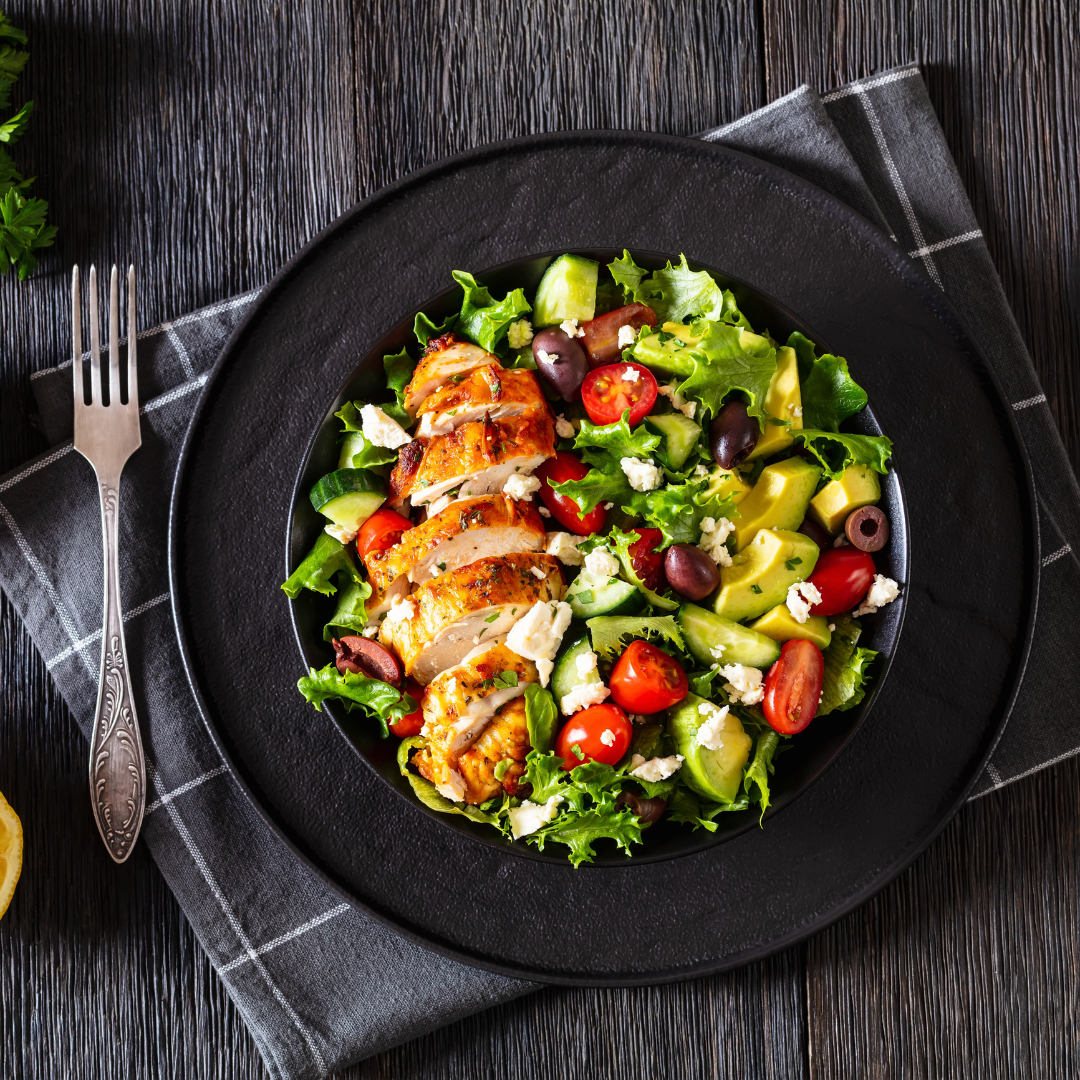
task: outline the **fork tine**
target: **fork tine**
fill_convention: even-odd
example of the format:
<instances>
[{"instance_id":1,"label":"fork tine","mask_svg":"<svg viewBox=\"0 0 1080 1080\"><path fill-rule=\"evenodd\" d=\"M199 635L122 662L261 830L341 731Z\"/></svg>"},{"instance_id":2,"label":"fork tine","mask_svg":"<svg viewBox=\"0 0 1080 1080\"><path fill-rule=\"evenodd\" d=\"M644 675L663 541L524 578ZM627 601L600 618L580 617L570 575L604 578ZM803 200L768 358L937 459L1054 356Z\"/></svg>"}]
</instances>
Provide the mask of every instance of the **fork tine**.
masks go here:
<instances>
[{"instance_id":1,"label":"fork tine","mask_svg":"<svg viewBox=\"0 0 1080 1080\"><path fill-rule=\"evenodd\" d=\"M92 264L90 269L89 280L90 331L91 339L91 404L100 406L102 402L99 317L96 267Z\"/></svg>"},{"instance_id":2,"label":"fork tine","mask_svg":"<svg viewBox=\"0 0 1080 1080\"><path fill-rule=\"evenodd\" d=\"M128 308L127 331L128 353L127 388L127 403L134 403L138 406L137 363L137 329L135 272L133 265L129 265L128 278Z\"/></svg>"},{"instance_id":3,"label":"fork tine","mask_svg":"<svg viewBox=\"0 0 1080 1080\"><path fill-rule=\"evenodd\" d=\"M119 366L119 313L118 272L115 263L111 269L109 307L109 404L120 405Z\"/></svg>"},{"instance_id":4,"label":"fork tine","mask_svg":"<svg viewBox=\"0 0 1080 1080\"><path fill-rule=\"evenodd\" d=\"M79 268L75 264L72 274L71 292L72 314L72 346L73 386L74 400L77 406L85 403L85 396L82 355L81 302Z\"/></svg>"}]
</instances>

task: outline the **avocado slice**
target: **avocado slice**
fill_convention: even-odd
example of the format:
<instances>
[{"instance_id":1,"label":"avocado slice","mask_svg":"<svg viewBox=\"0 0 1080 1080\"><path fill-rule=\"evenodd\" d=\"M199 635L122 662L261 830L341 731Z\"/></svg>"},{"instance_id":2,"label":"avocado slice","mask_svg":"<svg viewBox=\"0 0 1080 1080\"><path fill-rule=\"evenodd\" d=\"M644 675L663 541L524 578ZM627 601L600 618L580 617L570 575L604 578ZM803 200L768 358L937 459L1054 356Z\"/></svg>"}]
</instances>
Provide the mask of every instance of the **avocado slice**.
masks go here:
<instances>
[{"instance_id":1,"label":"avocado slice","mask_svg":"<svg viewBox=\"0 0 1080 1080\"><path fill-rule=\"evenodd\" d=\"M772 456L788 448L794 442L790 431L803 428L801 413L801 391L798 373L797 358L794 349L784 346L776 349L777 365L763 403L766 420L761 425L761 435L747 460ZM774 423L773 418L787 423Z\"/></svg>"},{"instance_id":2,"label":"avocado slice","mask_svg":"<svg viewBox=\"0 0 1080 1080\"><path fill-rule=\"evenodd\" d=\"M819 556L818 546L806 534L780 529L761 529L747 548L732 558L732 565L720 569L720 588L713 602L713 610L719 615L737 622L757 617L784 602L790 585L806 579L813 571Z\"/></svg>"},{"instance_id":3,"label":"avocado slice","mask_svg":"<svg viewBox=\"0 0 1080 1080\"><path fill-rule=\"evenodd\" d=\"M686 604L680 609L677 619L688 649L697 660L708 667L717 662L723 665L736 664L764 669L771 666L780 655L780 647L774 639L693 604Z\"/></svg>"},{"instance_id":4,"label":"avocado slice","mask_svg":"<svg viewBox=\"0 0 1080 1080\"><path fill-rule=\"evenodd\" d=\"M700 795L708 799L727 803L733 801L738 792L744 767L749 757L753 739L745 733L740 720L729 711L724 722L722 742L718 749L712 750L699 744L695 737L698 730L708 717L699 711L699 706L706 703L704 699L689 692L681 703L668 711L667 730L676 743L677 753L684 757L683 776L688 786Z\"/></svg>"},{"instance_id":5,"label":"avocado slice","mask_svg":"<svg viewBox=\"0 0 1080 1080\"><path fill-rule=\"evenodd\" d=\"M793 457L765 467L751 492L739 504L739 517L735 523L736 550L740 551L750 543L760 529L796 530L804 518L822 471L820 467L801 457Z\"/></svg>"},{"instance_id":6,"label":"avocado slice","mask_svg":"<svg viewBox=\"0 0 1080 1080\"><path fill-rule=\"evenodd\" d=\"M878 474L865 464L852 464L845 469L840 478L825 485L809 502L808 515L832 535L840 533L849 514L866 505L876 504L881 499L881 488Z\"/></svg>"},{"instance_id":7,"label":"avocado slice","mask_svg":"<svg viewBox=\"0 0 1080 1080\"><path fill-rule=\"evenodd\" d=\"M737 471L723 469L718 466L713 466L710 470L709 478L710 482L702 497L703 501L714 498L722 499L730 496L737 507L752 490L753 486Z\"/></svg>"},{"instance_id":8,"label":"avocado slice","mask_svg":"<svg viewBox=\"0 0 1080 1080\"><path fill-rule=\"evenodd\" d=\"M781 603L750 624L749 628L765 635L778 642L796 639L805 639L815 643L823 652L831 642L828 617L810 615L806 622L801 624L794 619L785 603Z\"/></svg>"}]
</instances>

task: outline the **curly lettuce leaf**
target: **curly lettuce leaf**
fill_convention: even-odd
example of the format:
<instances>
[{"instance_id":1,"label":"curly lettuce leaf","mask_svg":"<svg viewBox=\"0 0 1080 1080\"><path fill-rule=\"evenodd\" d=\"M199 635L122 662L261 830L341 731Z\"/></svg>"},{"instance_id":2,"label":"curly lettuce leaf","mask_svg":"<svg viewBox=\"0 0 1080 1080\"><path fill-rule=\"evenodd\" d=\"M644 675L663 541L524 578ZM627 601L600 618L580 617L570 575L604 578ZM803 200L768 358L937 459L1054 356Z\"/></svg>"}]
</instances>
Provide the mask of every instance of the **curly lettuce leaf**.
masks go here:
<instances>
[{"instance_id":1,"label":"curly lettuce leaf","mask_svg":"<svg viewBox=\"0 0 1080 1080\"><path fill-rule=\"evenodd\" d=\"M526 688L524 694L528 735L530 744L534 750L546 753L550 750L553 743L558 714L554 698L551 692L536 683L530 683Z\"/></svg>"},{"instance_id":2,"label":"curly lettuce leaf","mask_svg":"<svg viewBox=\"0 0 1080 1080\"><path fill-rule=\"evenodd\" d=\"M367 582L348 579L342 586L339 594L336 608L329 622L324 626L323 635L324 640L329 642L348 633L360 634L367 624L366 601L372 594L371 586Z\"/></svg>"},{"instance_id":3,"label":"curly lettuce leaf","mask_svg":"<svg viewBox=\"0 0 1080 1080\"><path fill-rule=\"evenodd\" d=\"M677 651L684 652L685 648L680 630L673 615L658 616L597 616L586 621L586 625L589 630L594 651L608 659L615 659L630 639L654 637L668 641Z\"/></svg>"},{"instance_id":4,"label":"curly lettuce leaf","mask_svg":"<svg viewBox=\"0 0 1080 1080\"><path fill-rule=\"evenodd\" d=\"M676 823L689 824L695 831L699 828L704 828L710 832L715 832L718 827L713 819L723 812L746 810L749 805L749 798L745 793L726 805L703 800L686 786L680 784L673 792L669 800L666 815L668 820Z\"/></svg>"},{"instance_id":5,"label":"curly lettuce leaf","mask_svg":"<svg viewBox=\"0 0 1080 1080\"><path fill-rule=\"evenodd\" d=\"M641 495L632 502L633 512L641 516L648 525L661 530L663 547L684 543L697 543L701 535L701 523L706 516L718 521L720 517L735 518L737 514L732 497L710 494L711 479L691 479L682 483L670 483L655 491Z\"/></svg>"},{"instance_id":6,"label":"curly lettuce leaf","mask_svg":"<svg viewBox=\"0 0 1080 1080\"><path fill-rule=\"evenodd\" d=\"M607 425L597 425L586 419L580 420L580 428L574 440L574 449L584 451L580 456L586 463L601 468L608 468L613 462L620 472L622 467L618 464L622 457L648 458L661 443L662 437L651 432L642 424L632 429L629 424L629 409L626 409L618 421ZM607 451L610 456L598 455L594 452L598 449Z\"/></svg>"},{"instance_id":7,"label":"curly lettuce leaf","mask_svg":"<svg viewBox=\"0 0 1080 1080\"><path fill-rule=\"evenodd\" d=\"M637 532L624 532L614 527L609 534L609 542L614 545L615 552L621 564L622 576L642 593L653 607L667 611L677 610L680 605L680 601L662 596L649 589L635 571L629 548L642 539Z\"/></svg>"},{"instance_id":8,"label":"curly lettuce leaf","mask_svg":"<svg viewBox=\"0 0 1080 1080\"><path fill-rule=\"evenodd\" d=\"M851 378L846 359L831 354L817 355L816 348L808 338L796 331L790 335L787 345L796 351L799 370L804 426L808 428L837 432L841 422L865 408L868 399L864 390Z\"/></svg>"},{"instance_id":9,"label":"curly lettuce leaf","mask_svg":"<svg viewBox=\"0 0 1080 1080\"><path fill-rule=\"evenodd\" d=\"M769 774L773 772L773 758L779 743L779 734L770 728L764 728L759 733L756 740L754 755L744 771L743 788L745 793L752 797L755 793L752 789L756 788L756 800L762 809L759 824L770 803Z\"/></svg>"},{"instance_id":10,"label":"curly lettuce leaf","mask_svg":"<svg viewBox=\"0 0 1080 1080\"><path fill-rule=\"evenodd\" d=\"M608 269L614 281L622 290L624 303L634 302L637 298L637 291L642 281L646 275L646 271L637 265L626 248L621 257L608 264Z\"/></svg>"},{"instance_id":11,"label":"curly lettuce leaf","mask_svg":"<svg viewBox=\"0 0 1080 1080\"><path fill-rule=\"evenodd\" d=\"M496 345L506 334L510 323L532 310L521 289L516 289L506 295L503 300L495 302L486 287L479 285L470 273L454 270L451 275L464 291L464 297L456 329L489 352L494 351Z\"/></svg>"},{"instance_id":12,"label":"curly lettuce leaf","mask_svg":"<svg viewBox=\"0 0 1080 1080\"><path fill-rule=\"evenodd\" d=\"M889 473L887 462L892 452L892 441L886 436L868 436L803 428L790 430L793 439L807 448L820 463L829 479L839 479L847 467L853 464L863 464L882 474Z\"/></svg>"},{"instance_id":13,"label":"curly lettuce leaf","mask_svg":"<svg viewBox=\"0 0 1080 1080\"><path fill-rule=\"evenodd\" d=\"M576 868L585 863L592 862L595 856L594 842L601 839L613 839L617 845L629 854L633 843L641 843L641 826L637 817L628 810L612 804L611 808L559 815L553 822L526 838L542 851L548 841L569 846L568 860Z\"/></svg>"},{"instance_id":14,"label":"curly lettuce leaf","mask_svg":"<svg viewBox=\"0 0 1080 1080\"><path fill-rule=\"evenodd\" d=\"M878 655L877 651L856 646L861 635L861 624L849 615L835 616L832 638L829 646L824 653L825 670L822 692L816 715L820 716L835 711L845 711L858 705L865 697L870 666Z\"/></svg>"},{"instance_id":15,"label":"curly lettuce leaf","mask_svg":"<svg viewBox=\"0 0 1080 1080\"><path fill-rule=\"evenodd\" d=\"M304 698L320 712L323 701L332 698L340 700L349 711L358 708L379 721L384 739L389 733L388 724L416 711L418 706L414 699L386 682L368 677L360 673L340 672L333 662L320 669L309 668L309 675L299 678L297 686Z\"/></svg>"},{"instance_id":16,"label":"curly lettuce leaf","mask_svg":"<svg viewBox=\"0 0 1080 1080\"><path fill-rule=\"evenodd\" d=\"M747 411L761 422L765 422L764 401L776 367L776 350L768 339L741 328L718 322L699 322L694 324L694 331L703 331L701 339L691 350L695 363L693 373L679 386L679 392L693 397L712 415L718 414L726 397L734 391L742 391L748 399Z\"/></svg>"},{"instance_id":17,"label":"curly lettuce leaf","mask_svg":"<svg viewBox=\"0 0 1080 1080\"><path fill-rule=\"evenodd\" d=\"M304 588L325 595L333 595L338 591L332 580L337 572L344 571L351 582L363 582L348 549L335 538L322 531L304 560L281 586L290 599L296 599Z\"/></svg>"}]
</instances>

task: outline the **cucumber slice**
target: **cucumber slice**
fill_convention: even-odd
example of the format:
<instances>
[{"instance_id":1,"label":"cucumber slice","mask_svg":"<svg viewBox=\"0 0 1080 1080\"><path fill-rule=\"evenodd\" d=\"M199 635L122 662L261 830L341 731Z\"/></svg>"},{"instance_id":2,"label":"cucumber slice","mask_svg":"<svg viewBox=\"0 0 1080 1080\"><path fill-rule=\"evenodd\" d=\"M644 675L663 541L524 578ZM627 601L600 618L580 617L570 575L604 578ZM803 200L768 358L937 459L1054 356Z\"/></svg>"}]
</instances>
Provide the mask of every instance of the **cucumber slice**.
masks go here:
<instances>
[{"instance_id":1,"label":"cucumber slice","mask_svg":"<svg viewBox=\"0 0 1080 1080\"><path fill-rule=\"evenodd\" d=\"M585 619L600 615L627 615L639 613L645 607L645 597L635 586L618 578L599 580L582 571L571 585L565 597L575 617Z\"/></svg>"},{"instance_id":2,"label":"cucumber slice","mask_svg":"<svg viewBox=\"0 0 1080 1080\"><path fill-rule=\"evenodd\" d=\"M669 711L667 725L668 734L675 740L678 753L685 758L681 775L689 787L707 799L728 803L732 802L739 792L743 769L749 757L752 740L745 732L739 719L732 711L725 718L722 741L715 751L698 743L695 735L707 718L699 710L705 700L690 692L683 701Z\"/></svg>"},{"instance_id":3,"label":"cucumber slice","mask_svg":"<svg viewBox=\"0 0 1080 1080\"><path fill-rule=\"evenodd\" d=\"M557 258L546 270L536 292L533 313L533 324L537 329L558 324L565 320L574 318L581 322L591 320L595 313L598 272L598 263L576 255L566 254Z\"/></svg>"},{"instance_id":4,"label":"cucumber slice","mask_svg":"<svg viewBox=\"0 0 1080 1080\"><path fill-rule=\"evenodd\" d=\"M772 665L780 655L780 644L771 638L693 604L686 604L681 608L677 617L687 648L696 659L707 666L717 662L722 665L737 664L765 669ZM718 656L712 652L722 646Z\"/></svg>"},{"instance_id":5,"label":"cucumber slice","mask_svg":"<svg viewBox=\"0 0 1080 1080\"><path fill-rule=\"evenodd\" d=\"M552 674L551 691L560 710L562 701L576 686L593 683L599 684L602 680L597 670L593 669L584 677L578 674L576 664L577 658L592 651L590 636L586 633L566 649L557 660Z\"/></svg>"},{"instance_id":6,"label":"cucumber slice","mask_svg":"<svg viewBox=\"0 0 1080 1080\"><path fill-rule=\"evenodd\" d=\"M375 473L364 469L339 469L321 478L312 488L309 497L314 508L335 523L348 530L356 530L383 504L387 494L386 481Z\"/></svg>"},{"instance_id":7,"label":"cucumber slice","mask_svg":"<svg viewBox=\"0 0 1080 1080\"><path fill-rule=\"evenodd\" d=\"M668 467L676 471L680 470L686 461L701 435L702 429L699 425L681 412L674 412L669 414L650 415L646 419L646 426L652 428L665 439L664 448Z\"/></svg>"}]
</instances>

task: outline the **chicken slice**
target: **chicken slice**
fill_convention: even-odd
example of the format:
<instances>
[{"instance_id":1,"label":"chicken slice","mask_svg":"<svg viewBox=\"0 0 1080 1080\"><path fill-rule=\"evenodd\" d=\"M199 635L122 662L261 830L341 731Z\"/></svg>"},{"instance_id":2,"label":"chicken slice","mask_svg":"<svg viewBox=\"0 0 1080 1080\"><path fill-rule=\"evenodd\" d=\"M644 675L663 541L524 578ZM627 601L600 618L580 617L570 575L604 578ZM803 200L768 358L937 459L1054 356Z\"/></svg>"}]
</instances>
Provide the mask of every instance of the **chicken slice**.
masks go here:
<instances>
[{"instance_id":1,"label":"chicken slice","mask_svg":"<svg viewBox=\"0 0 1080 1080\"><path fill-rule=\"evenodd\" d=\"M453 378L473 371L486 364L501 368L498 358L473 344L462 341L451 333L430 341L415 369L412 377L404 392L405 410L414 418L427 397Z\"/></svg>"},{"instance_id":2,"label":"chicken slice","mask_svg":"<svg viewBox=\"0 0 1080 1080\"><path fill-rule=\"evenodd\" d=\"M546 554L517 553L481 559L420 585L403 605L381 624L380 637L382 643L396 652L409 676L425 686L440 673L458 664L481 639L506 635L515 622L538 601L554 603L561 599L564 586L560 563Z\"/></svg>"},{"instance_id":3,"label":"chicken slice","mask_svg":"<svg viewBox=\"0 0 1080 1080\"><path fill-rule=\"evenodd\" d=\"M436 574L452 571L483 558L512 553L539 551L545 547L544 522L533 505L500 494L454 502L439 513L404 533L399 543L384 551L371 553L365 560L371 583L382 591L403 575L412 583L424 583Z\"/></svg>"},{"instance_id":4,"label":"chicken slice","mask_svg":"<svg viewBox=\"0 0 1080 1080\"><path fill-rule=\"evenodd\" d=\"M418 463L414 447L422 445L418 439L403 448L390 479L391 505L399 506L410 497L414 506L428 504L458 488L460 497L472 497L501 492L508 478L515 473L528 474L555 453L554 423L550 411L545 410L503 420L486 420L463 424L448 435L433 437L426 446Z\"/></svg>"},{"instance_id":5,"label":"chicken slice","mask_svg":"<svg viewBox=\"0 0 1080 1080\"><path fill-rule=\"evenodd\" d=\"M372 589L372 596L364 603L369 626L377 622L381 616L387 613L394 604L407 596L409 588L408 579L403 578L389 582L385 587L381 586L371 577L369 571L369 583Z\"/></svg>"},{"instance_id":6,"label":"chicken slice","mask_svg":"<svg viewBox=\"0 0 1080 1080\"><path fill-rule=\"evenodd\" d=\"M416 434L421 439L447 434L462 424L482 420L486 412L493 420L535 411L548 411L548 406L533 372L528 370L504 370L491 365L485 365L472 372L459 382L451 381L428 396L419 409L420 426Z\"/></svg>"}]
</instances>

